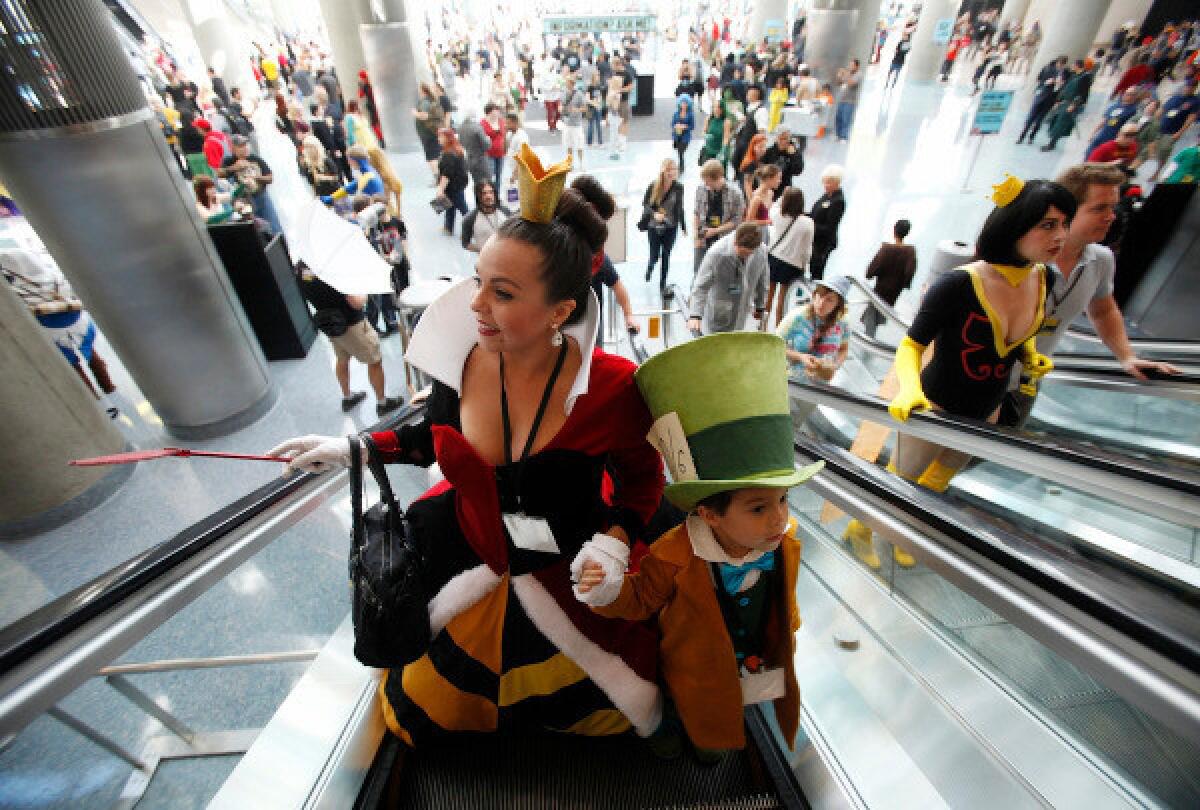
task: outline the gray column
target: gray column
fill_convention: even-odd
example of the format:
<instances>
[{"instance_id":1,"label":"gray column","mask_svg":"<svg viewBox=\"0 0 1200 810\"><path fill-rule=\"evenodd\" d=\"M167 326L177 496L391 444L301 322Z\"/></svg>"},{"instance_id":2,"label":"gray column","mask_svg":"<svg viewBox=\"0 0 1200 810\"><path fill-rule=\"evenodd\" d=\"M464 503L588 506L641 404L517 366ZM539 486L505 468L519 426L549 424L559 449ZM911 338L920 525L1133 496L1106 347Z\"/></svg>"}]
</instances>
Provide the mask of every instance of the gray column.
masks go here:
<instances>
[{"instance_id":1,"label":"gray column","mask_svg":"<svg viewBox=\"0 0 1200 810\"><path fill-rule=\"evenodd\" d=\"M245 97L257 97L257 84L251 68L251 60L257 58L257 54L239 21L231 15L225 2L210 2L200 3L189 0L179 0L184 16L188 20L205 63L225 80L227 88L240 87ZM203 77L188 77L199 83Z\"/></svg>"},{"instance_id":2,"label":"gray column","mask_svg":"<svg viewBox=\"0 0 1200 810\"><path fill-rule=\"evenodd\" d=\"M0 175L168 431L183 437L222 435L260 416L275 397L265 361L195 208L194 198L164 140L99 0L43 0L25 8L26 19L15 19L9 8L0 6L0 22L9 31L27 30L55 56L53 63L36 61L12 38L0 42L0 56L17 68L0 76Z\"/></svg>"},{"instance_id":3,"label":"gray column","mask_svg":"<svg viewBox=\"0 0 1200 810\"><path fill-rule=\"evenodd\" d=\"M790 38L790 20L788 16L789 0L755 0L749 30L753 43L759 43L765 35L766 22L773 19L782 21L785 26L785 38Z\"/></svg>"},{"instance_id":4,"label":"gray column","mask_svg":"<svg viewBox=\"0 0 1200 810\"><path fill-rule=\"evenodd\" d=\"M361 34L364 54L384 137L389 151L415 151L420 145L413 122L411 111L416 105L416 78L414 74L413 46L408 22L362 25Z\"/></svg>"},{"instance_id":5,"label":"gray column","mask_svg":"<svg viewBox=\"0 0 1200 810\"><path fill-rule=\"evenodd\" d=\"M930 81L937 77L947 46L933 41L938 20L954 19L960 4L959 0L926 0L913 35L912 48L907 59L907 81Z\"/></svg>"},{"instance_id":6,"label":"gray column","mask_svg":"<svg viewBox=\"0 0 1200 810\"><path fill-rule=\"evenodd\" d=\"M4 440L0 442L0 536L10 537L72 518L100 501L130 474L132 467L69 467L71 459L121 452L124 439L44 331L8 284L0 279L0 368L4 369L4 384L0 386L0 424L4 424Z\"/></svg>"},{"instance_id":7,"label":"gray column","mask_svg":"<svg viewBox=\"0 0 1200 810\"><path fill-rule=\"evenodd\" d=\"M1027 12L1031 4L1031 0L1005 0L998 23L997 30L1003 30L1010 22L1023 23Z\"/></svg>"},{"instance_id":8,"label":"gray column","mask_svg":"<svg viewBox=\"0 0 1200 810\"><path fill-rule=\"evenodd\" d=\"M807 14L807 40L805 60L821 82L834 83L836 70L846 65L852 57L859 59L865 72L870 57L876 24L879 17L880 0L814 0Z\"/></svg>"},{"instance_id":9,"label":"gray column","mask_svg":"<svg viewBox=\"0 0 1200 810\"><path fill-rule=\"evenodd\" d=\"M371 19L370 0L320 0L320 5L330 43L336 74L344 97L348 100L357 97L357 72L367 67L360 35L360 25Z\"/></svg>"},{"instance_id":10,"label":"gray column","mask_svg":"<svg viewBox=\"0 0 1200 810\"><path fill-rule=\"evenodd\" d=\"M1083 58L1089 54L1099 35L1099 28L1109 9L1111 0L1063 0L1049 7L1048 22L1044 20L1042 26L1044 38L1031 67L1035 71L1059 55L1065 55L1072 60Z\"/></svg>"}]
</instances>

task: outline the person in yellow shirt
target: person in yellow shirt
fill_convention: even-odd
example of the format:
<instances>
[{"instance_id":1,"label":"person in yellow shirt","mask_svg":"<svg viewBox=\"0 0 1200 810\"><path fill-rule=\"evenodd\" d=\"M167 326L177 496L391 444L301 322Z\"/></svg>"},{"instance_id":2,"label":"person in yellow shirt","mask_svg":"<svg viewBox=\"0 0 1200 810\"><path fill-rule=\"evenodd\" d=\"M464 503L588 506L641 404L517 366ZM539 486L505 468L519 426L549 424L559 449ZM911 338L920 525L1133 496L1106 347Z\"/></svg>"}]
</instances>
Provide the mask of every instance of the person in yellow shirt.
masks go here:
<instances>
[{"instance_id":1,"label":"person in yellow shirt","mask_svg":"<svg viewBox=\"0 0 1200 810\"><path fill-rule=\"evenodd\" d=\"M773 131L780 125L783 110L789 99L790 93L786 76L781 76L776 79L775 87L769 93L769 108L768 127L769 131Z\"/></svg>"}]
</instances>

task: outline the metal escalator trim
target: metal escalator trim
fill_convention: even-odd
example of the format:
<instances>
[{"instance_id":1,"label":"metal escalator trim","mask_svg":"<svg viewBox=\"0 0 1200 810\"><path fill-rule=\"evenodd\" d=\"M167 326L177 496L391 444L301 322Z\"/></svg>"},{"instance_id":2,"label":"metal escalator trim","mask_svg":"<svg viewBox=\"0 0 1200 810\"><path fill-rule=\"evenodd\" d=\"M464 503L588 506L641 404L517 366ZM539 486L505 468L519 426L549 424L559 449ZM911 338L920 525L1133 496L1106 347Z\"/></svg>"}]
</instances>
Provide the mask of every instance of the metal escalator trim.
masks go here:
<instances>
[{"instance_id":1,"label":"metal escalator trim","mask_svg":"<svg viewBox=\"0 0 1200 810\"><path fill-rule=\"evenodd\" d=\"M349 479L344 472L322 475L303 474L275 480L111 570L0 630L0 732L17 731L130 647L325 500L333 496ZM369 429L385 430L423 414L424 406L409 405Z\"/></svg>"},{"instance_id":2,"label":"metal escalator trim","mask_svg":"<svg viewBox=\"0 0 1200 810\"><path fill-rule=\"evenodd\" d=\"M834 456L802 451L804 458L824 457L828 466L808 483L814 492L914 554L934 572L1191 741L1200 745L1200 673L1195 664L1195 649L1184 662L1154 647L1164 639L1153 627L1142 633L1116 626L1066 598L1080 593L1071 586L1070 571L1063 567L1064 587L1046 588L1017 569L1030 567L1011 552L979 542L979 532L956 521L941 521L925 507L918 493L899 494L898 490L919 489L898 480L881 488L876 476L864 476ZM1166 641L1195 646L1197 636L1175 637ZM1093 604L1103 601L1103 594L1091 594ZM890 497L880 491L895 490Z\"/></svg>"},{"instance_id":3,"label":"metal escalator trim","mask_svg":"<svg viewBox=\"0 0 1200 810\"><path fill-rule=\"evenodd\" d=\"M764 716L762 706L756 705L747 706L744 713L749 740L758 751L776 791L780 804L789 810L811 810L811 806L805 798L795 774L770 728Z\"/></svg>"},{"instance_id":4,"label":"metal escalator trim","mask_svg":"<svg viewBox=\"0 0 1200 810\"><path fill-rule=\"evenodd\" d=\"M1101 528L1074 518L1052 512L1037 514L1041 505L1032 499L1015 495L968 473L956 477L951 485L957 495L987 511L1016 525L1042 532L1049 530L1061 536L1063 542L1072 544L1085 555L1103 557L1122 567L1127 566L1145 578L1157 579L1170 588L1185 588L1200 596L1200 568L1181 559L1125 539Z\"/></svg>"},{"instance_id":5,"label":"metal escalator trim","mask_svg":"<svg viewBox=\"0 0 1200 810\"><path fill-rule=\"evenodd\" d=\"M828 385L791 380L789 384L791 396L842 411L849 415L890 426L895 429L1029 474L1047 478L1143 512L1151 513L1188 527L1200 527L1200 476L1191 470L1102 450L1069 440L1029 434L939 412L914 412L906 422L892 420L884 400L871 396L858 396Z\"/></svg>"},{"instance_id":6,"label":"metal escalator trim","mask_svg":"<svg viewBox=\"0 0 1200 810\"><path fill-rule=\"evenodd\" d=\"M797 435L796 447L807 459L824 460L829 470L919 523L937 531L1029 583L1119 631L1127 637L1200 676L1200 612L1178 610L1184 604L1200 607L1200 594L1185 588L1171 586L1159 579L1148 579L1134 569L1082 554L1071 545L1067 535L1051 539L1012 527L1004 528L948 501L945 497L908 482L854 456L845 450ZM1057 531L1046 526L1042 532Z\"/></svg>"},{"instance_id":7,"label":"metal escalator trim","mask_svg":"<svg viewBox=\"0 0 1200 810\"><path fill-rule=\"evenodd\" d=\"M1200 341L1176 340L1165 340L1129 337L1129 342L1139 356L1165 359L1176 358L1194 358L1200 361ZM868 306L875 308L886 320L899 326L903 332L911 327L911 320L903 317L890 305L880 297L876 291L863 280L856 277L850 277L850 281L866 296ZM1072 338L1095 345L1099 351L1109 354L1109 350L1097 335L1078 328L1072 324L1067 328L1067 335Z\"/></svg>"},{"instance_id":8,"label":"metal escalator trim","mask_svg":"<svg viewBox=\"0 0 1200 810\"><path fill-rule=\"evenodd\" d=\"M1200 341L1147 339L1143 338L1129 338L1130 344L1140 356L1150 356L1168 359L1172 357L1179 358L1192 358L1200 360ZM1107 348L1098 336L1071 326L1066 333L1072 338L1084 342L1095 345L1098 351L1107 352Z\"/></svg>"},{"instance_id":9,"label":"metal escalator trim","mask_svg":"<svg viewBox=\"0 0 1200 810\"><path fill-rule=\"evenodd\" d=\"M1137 380L1124 371L1119 362L1110 356L1094 357L1056 353L1053 357L1055 368L1046 379L1052 382L1124 393L1200 402L1200 365L1181 364L1181 375L1160 375L1147 380ZM853 346L881 359L890 360L894 358L895 347L868 335L863 330L855 328L853 332Z\"/></svg>"}]
</instances>

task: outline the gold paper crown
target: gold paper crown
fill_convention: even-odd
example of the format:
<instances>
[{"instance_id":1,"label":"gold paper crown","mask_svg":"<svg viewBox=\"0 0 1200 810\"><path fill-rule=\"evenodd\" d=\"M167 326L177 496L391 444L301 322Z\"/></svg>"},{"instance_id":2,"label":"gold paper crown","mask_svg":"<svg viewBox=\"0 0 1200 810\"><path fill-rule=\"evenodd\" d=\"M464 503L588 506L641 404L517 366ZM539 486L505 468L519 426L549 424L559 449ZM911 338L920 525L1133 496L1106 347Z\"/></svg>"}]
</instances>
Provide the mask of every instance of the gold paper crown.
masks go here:
<instances>
[{"instance_id":1,"label":"gold paper crown","mask_svg":"<svg viewBox=\"0 0 1200 810\"><path fill-rule=\"evenodd\" d=\"M569 151L566 159L547 168L543 167L537 155L527 144L522 144L519 154L514 158L517 166L520 215L523 219L542 224L551 222L560 197L565 187L567 175L573 165Z\"/></svg>"},{"instance_id":2,"label":"gold paper crown","mask_svg":"<svg viewBox=\"0 0 1200 810\"><path fill-rule=\"evenodd\" d=\"M993 190L991 197L992 201L999 207L1004 207L1011 203L1020 193L1024 186L1024 181L1010 174L1006 173L1006 179L1001 183L992 185Z\"/></svg>"}]
</instances>

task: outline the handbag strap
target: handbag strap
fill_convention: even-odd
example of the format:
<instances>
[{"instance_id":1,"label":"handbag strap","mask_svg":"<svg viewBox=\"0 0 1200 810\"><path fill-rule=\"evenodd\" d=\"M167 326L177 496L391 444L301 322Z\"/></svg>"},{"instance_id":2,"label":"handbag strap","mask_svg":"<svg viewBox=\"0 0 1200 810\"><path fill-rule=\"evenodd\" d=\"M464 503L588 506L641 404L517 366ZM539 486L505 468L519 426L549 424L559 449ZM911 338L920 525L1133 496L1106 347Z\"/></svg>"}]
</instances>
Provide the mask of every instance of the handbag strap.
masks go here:
<instances>
[{"instance_id":1,"label":"handbag strap","mask_svg":"<svg viewBox=\"0 0 1200 810\"><path fill-rule=\"evenodd\" d=\"M366 461L369 469L376 480L381 497L393 514L399 515L403 513L399 508L390 485L390 481L382 461L379 456L379 452L369 432L364 431L358 435L367 453Z\"/></svg>"},{"instance_id":2,"label":"handbag strap","mask_svg":"<svg viewBox=\"0 0 1200 810\"><path fill-rule=\"evenodd\" d=\"M795 216L791 222L767 252L769 253L775 249L781 243L798 219L800 215Z\"/></svg>"},{"instance_id":3,"label":"handbag strap","mask_svg":"<svg viewBox=\"0 0 1200 810\"><path fill-rule=\"evenodd\" d=\"M350 454L351 463L349 469L352 515L352 542L355 549L362 546L365 540L365 530L362 505L363 499L363 485L361 463L361 447L355 436L349 436Z\"/></svg>"}]
</instances>

